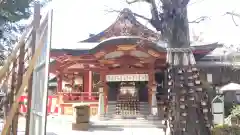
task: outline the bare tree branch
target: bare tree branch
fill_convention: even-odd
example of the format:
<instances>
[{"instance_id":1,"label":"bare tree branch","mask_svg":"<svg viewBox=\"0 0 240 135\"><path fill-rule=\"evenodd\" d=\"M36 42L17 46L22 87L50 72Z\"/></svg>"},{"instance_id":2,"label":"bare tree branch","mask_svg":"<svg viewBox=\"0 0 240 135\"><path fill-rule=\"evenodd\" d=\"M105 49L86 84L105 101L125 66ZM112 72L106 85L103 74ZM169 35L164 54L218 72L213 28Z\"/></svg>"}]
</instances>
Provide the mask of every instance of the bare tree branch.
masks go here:
<instances>
[{"instance_id":1,"label":"bare tree branch","mask_svg":"<svg viewBox=\"0 0 240 135\"><path fill-rule=\"evenodd\" d=\"M240 18L240 14L239 14L232 12L226 12L225 16L226 15L231 15L233 23L236 25L234 26L239 26L236 22L234 18L235 17L236 17Z\"/></svg>"},{"instance_id":2,"label":"bare tree branch","mask_svg":"<svg viewBox=\"0 0 240 135\"><path fill-rule=\"evenodd\" d=\"M141 1L139 0L127 0L125 1L129 4L131 4Z\"/></svg>"},{"instance_id":3,"label":"bare tree branch","mask_svg":"<svg viewBox=\"0 0 240 135\"><path fill-rule=\"evenodd\" d=\"M226 14L238 17L240 18L240 14L239 14L232 12L226 12Z\"/></svg>"},{"instance_id":4,"label":"bare tree branch","mask_svg":"<svg viewBox=\"0 0 240 135\"><path fill-rule=\"evenodd\" d=\"M142 1L144 1L148 3L151 3L151 0L126 0L126 3L131 4Z\"/></svg>"},{"instance_id":5,"label":"bare tree branch","mask_svg":"<svg viewBox=\"0 0 240 135\"><path fill-rule=\"evenodd\" d=\"M210 19L210 18L206 16L201 16L203 17L200 17L194 20L189 22L190 23L199 23L206 20L206 19ZM139 14L132 12L133 15L137 17L141 18L147 21L151 22L151 19ZM124 11L112 9L108 9L110 10L105 10L105 11L110 13L115 12L119 13Z\"/></svg>"},{"instance_id":6,"label":"bare tree branch","mask_svg":"<svg viewBox=\"0 0 240 135\"><path fill-rule=\"evenodd\" d=\"M206 0L199 0L188 4L188 6L194 5L195 4L200 3Z\"/></svg>"},{"instance_id":7,"label":"bare tree branch","mask_svg":"<svg viewBox=\"0 0 240 135\"><path fill-rule=\"evenodd\" d=\"M206 19L210 19L210 18L206 16L202 16L194 20L189 22L190 23L199 23L206 20Z\"/></svg>"},{"instance_id":8,"label":"bare tree branch","mask_svg":"<svg viewBox=\"0 0 240 135\"><path fill-rule=\"evenodd\" d=\"M137 17L141 18L148 21L150 21L152 20L142 15L132 12L133 15ZM111 12L109 13L114 12L118 12L119 13L124 11L117 10L111 9L109 10L104 10L107 12Z\"/></svg>"}]
</instances>

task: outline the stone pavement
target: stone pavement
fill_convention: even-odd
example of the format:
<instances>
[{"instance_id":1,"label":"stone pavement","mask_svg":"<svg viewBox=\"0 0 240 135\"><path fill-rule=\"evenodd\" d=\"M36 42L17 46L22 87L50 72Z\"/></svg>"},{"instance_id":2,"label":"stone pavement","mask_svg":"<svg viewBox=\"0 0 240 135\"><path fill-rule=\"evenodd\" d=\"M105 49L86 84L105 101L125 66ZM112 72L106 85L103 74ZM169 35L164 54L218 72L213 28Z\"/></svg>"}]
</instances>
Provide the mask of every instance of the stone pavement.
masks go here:
<instances>
[{"instance_id":1,"label":"stone pavement","mask_svg":"<svg viewBox=\"0 0 240 135\"><path fill-rule=\"evenodd\" d=\"M100 134L109 135L113 135L111 134L118 135L122 134L129 135L149 134L154 135L165 135L161 127L162 126L156 126L160 124L158 123L152 123L147 121L141 120L127 120L128 124L127 123L122 121L123 120L118 120L98 121L97 119L93 119L91 120L93 125L91 129L88 130L90 131L74 131L71 129L71 125L72 117L66 116L57 116L55 117L48 117L47 128L47 134L45 135L77 135L81 134L88 135L102 135ZM20 120L19 129L19 134L17 135L24 135L25 123L25 121L22 117ZM144 126L138 123L144 123L145 126Z\"/></svg>"}]
</instances>

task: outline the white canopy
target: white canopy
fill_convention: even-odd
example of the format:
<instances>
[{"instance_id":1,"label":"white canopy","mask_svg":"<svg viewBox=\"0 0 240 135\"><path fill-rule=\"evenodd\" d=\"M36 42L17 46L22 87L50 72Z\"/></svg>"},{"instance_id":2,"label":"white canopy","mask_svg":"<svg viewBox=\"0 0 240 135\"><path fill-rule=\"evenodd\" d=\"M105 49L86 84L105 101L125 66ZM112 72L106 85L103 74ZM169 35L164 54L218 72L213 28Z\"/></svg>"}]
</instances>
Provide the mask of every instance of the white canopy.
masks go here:
<instances>
[{"instance_id":1,"label":"white canopy","mask_svg":"<svg viewBox=\"0 0 240 135\"><path fill-rule=\"evenodd\" d=\"M240 84L234 83L230 83L228 84L227 84L223 86L218 90L221 92L234 91L240 91Z\"/></svg>"}]
</instances>

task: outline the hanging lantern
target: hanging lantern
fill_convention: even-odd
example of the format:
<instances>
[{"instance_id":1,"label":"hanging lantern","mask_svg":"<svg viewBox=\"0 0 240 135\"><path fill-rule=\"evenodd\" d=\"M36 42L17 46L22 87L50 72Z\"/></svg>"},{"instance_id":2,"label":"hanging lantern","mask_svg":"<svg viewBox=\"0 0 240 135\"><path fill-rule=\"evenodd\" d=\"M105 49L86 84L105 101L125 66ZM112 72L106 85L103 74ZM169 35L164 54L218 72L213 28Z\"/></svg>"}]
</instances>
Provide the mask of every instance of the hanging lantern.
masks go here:
<instances>
[{"instance_id":1,"label":"hanging lantern","mask_svg":"<svg viewBox=\"0 0 240 135\"><path fill-rule=\"evenodd\" d=\"M184 105L180 105L181 110L182 109L185 109L187 107Z\"/></svg>"},{"instance_id":2,"label":"hanging lantern","mask_svg":"<svg viewBox=\"0 0 240 135\"><path fill-rule=\"evenodd\" d=\"M194 78L191 76L189 76L188 79L191 80Z\"/></svg>"},{"instance_id":3,"label":"hanging lantern","mask_svg":"<svg viewBox=\"0 0 240 135\"><path fill-rule=\"evenodd\" d=\"M188 85L190 87L191 87L195 85L191 82L189 82Z\"/></svg>"},{"instance_id":4,"label":"hanging lantern","mask_svg":"<svg viewBox=\"0 0 240 135\"><path fill-rule=\"evenodd\" d=\"M201 83L201 81L199 80L195 80L195 84L200 85Z\"/></svg>"},{"instance_id":5,"label":"hanging lantern","mask_svg":"<svg viewBox=\"0 0 240 135\"><path fill-rule=\"evenodd\" d=\"M207 113L208 111L207 107L206 109L205 107L203 110L203 113Z\"/></svg>"},{"instance_id":6,"label":"hanging lantern","mask_svg":"<svg viewBox=\"0 0 240 135\"><path fill-rule=\"evenodd\" d=\"M167 70L168 73L171 73L172 71L171 67L170 69L169 67Z\"/></svg>"},{"instance_id":7,"label":"hanging lantern","mask_svg":"<svg viewBox=\"0 0 240 135\"><path fill-rule=\"evenodd\" d=\"M196 99L193 97L189 97L190 102L191 101L194 101Z\"/></svg>"},{"instance_id":8,"label":"hanging lantern","mask_svg":"<svg viewBox=\"0 0 240 135\"><path fill-rule=\"evenodd\" d=\"M182 124L186 124L187 123L186 120L182 120L181 122Z\"/></svg>"},{"instance_id":9,"label":"hanging lantern","mask_svg":"<svg viewBox=\"0 0 240 135\"><path fill-rule=\"evenodd\" d=\"M188 113L184 112L180 114L182 115L180 116L186 117L188 115L186 114Z\"/></svg>"},{"instance_id":10,"label":"hanging lantern","mask_svg":"<svg viewBox=\"0 0 240 135\"><path fill-rule=\"evenodd\" d=\"M181 98L180 96L180 101L183 102L185 101L185 97L183 95Z\"/></svg>"},{"instance_id":11,"label":"hanging lantern","mask_svg":"<svg viewBox=\"0 0 240 135\"><path fill-rule=\"evenodd\" d=\"M76 78L75 76L74 83L74 84L78 85L83 84L83 81L82 77L78 76Z\"/></svg>"},{"instance_id":12,"label":"hanging lantern","mask_svg":"<svg viewBox=\"0 0 240 135\"><path fill-rule=\"evenodd\" d=\"M184 77L182 76L180 76L180 80L183 81L184 79Z\"/></svg>"},{"instance_id":13,"label":"hanging lantern","mask_svg":"<svg viewBox=\"0 0 240 135\"><path fill-rule=\"evenodd\" d=\"M206 106L208 104L204 101L201 101L201 105Z\"/></svg>"},{"instance_id":14,"label":"hanging lantern","mask_svg":"<svg viewBox=\"0 0 240 135\"><path fill-rule=\"evenodd\" d=\"M169 93L173 92L172 91L169 87L168 92Z\"/></svg>"},{"instance_id":15,"label":"hanging lantern","mask_svg":"<svg viewBox=\"0 0 240 135\"><path fill-rule=\"evenodd\" d=\"M184 89L181 89L180 92L182 94L184 94L188 92Z\"/></svg>"},{"instance_id":16,"label":"hanging lantern","mask_svg":"<svg viewBox=\"0 0 240 135\"><path fill-rule=\"evenodd\" d=\"M168 83L169 86L172 86L173 84L173 83L171 79Z\"/></svg>"},{"instance_id":17,"label":"hanging lantern","mask_svg":"<svg viewBox=\"0 0 240 135\"><path fill-rule=\"evenodd\" d=\"M189 89L188 93L190 94L194 93L194 90L193 89Z\"/></svg>"},{"instance_id":18,"label":"hanging lantern","mask_svg":"<svg viewBox=\"0 0 240 135\"><path fill-rule=\"evenodd\" d=\"M192 69L188 69L187 71L188 73L192 73Z\"/></svg>"},{"instance_id":19,"label":"hanging lantern","mask_svg":"<svg viewBox=\"0 0 240 135\"><path fill-rule=\"evenodd\" d=\"M196 89L197 92L202 92L204 90L200 87L199 87L197 88Z\"/></svg>"},{"instance_id":20,"label":"hanging lantern","mask_svg":"<svg viewBox=\"0 0 240 135\"><path fill-rule=\"evenodd\" d=\"M198 70L198 69L194 67L193 69L192 67L192 70L193 72L197 72Z\"/></svg>"},{"instance_id":21,"label":"hanging lantern","mask_svg":"<svg viewBox=\"0 0 240 135\"><path fill-rule=\"evenodd\" d=\"M183 70L179 69L178 72L178 74L183 74Z\"/></svg>"},{"instance_id":22,"label":"hanging lantern","mask_svg":"<svg viewBox=\"0 0 240 135\"><path fill-rule=\"evenodd\" d=\"M169 120L174 121L174 116L170 116L172 117L169 117Z\"/></svg>"}]
</instances>

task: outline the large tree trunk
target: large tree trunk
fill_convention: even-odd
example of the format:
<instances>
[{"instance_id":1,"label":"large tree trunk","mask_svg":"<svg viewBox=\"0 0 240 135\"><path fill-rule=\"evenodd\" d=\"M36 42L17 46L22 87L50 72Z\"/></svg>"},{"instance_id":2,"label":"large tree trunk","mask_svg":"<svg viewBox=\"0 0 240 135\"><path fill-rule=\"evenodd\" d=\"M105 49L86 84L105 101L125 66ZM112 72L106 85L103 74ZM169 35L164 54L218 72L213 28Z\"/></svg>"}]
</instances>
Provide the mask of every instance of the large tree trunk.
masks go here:
<instances>
[{"instance_id":1,"label":"large tree trunk","mask_svg":"<svg viewBox=\"0 0 240 135\"><path fill-rule=\"evenodd\" d=\"M159 18L155 15L159 13L152 12L153 17L151 23L156 29L162 33L163 37L169 44L167 56L168 70L168 94L169 98L168 111L168 119L171 132L172 135L210 135L211 119L211 115L208 97L207 92L202 89L200 81L199 74L195 66L195 61L194 57L190 48L189 27L187 15L187 10L186 6L188 2L187 0L162 0L163 5L162 6L163 11ZM156 7L154 0L152 0L153 12Z\"/></svg>"}]
</instances>

